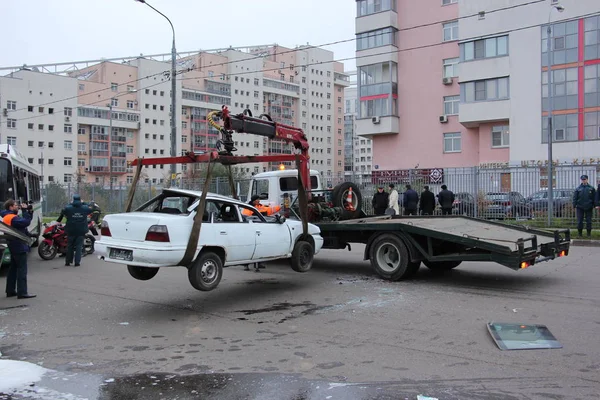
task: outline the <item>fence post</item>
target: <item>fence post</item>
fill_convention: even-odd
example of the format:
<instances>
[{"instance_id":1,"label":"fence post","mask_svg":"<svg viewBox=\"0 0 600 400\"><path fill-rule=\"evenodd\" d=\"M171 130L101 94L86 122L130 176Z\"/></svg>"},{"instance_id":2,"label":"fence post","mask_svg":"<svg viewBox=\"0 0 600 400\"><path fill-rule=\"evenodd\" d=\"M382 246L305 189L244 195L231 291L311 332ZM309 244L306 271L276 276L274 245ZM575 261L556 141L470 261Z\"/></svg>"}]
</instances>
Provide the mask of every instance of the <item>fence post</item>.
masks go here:
<instances>
[{"instance_id":1,"label":"fence post","mask_svg":"<svg viewBox=\"0 0 600 400\"><path fill-rule=\"evenodd\" d=\"M475 196L474 200L474 217L478 219L479 205L479 184L480 186L479 178L480 180L479 171L479 167L475 166L474 169L474 192Z\"/></svg>"}]
</instances>

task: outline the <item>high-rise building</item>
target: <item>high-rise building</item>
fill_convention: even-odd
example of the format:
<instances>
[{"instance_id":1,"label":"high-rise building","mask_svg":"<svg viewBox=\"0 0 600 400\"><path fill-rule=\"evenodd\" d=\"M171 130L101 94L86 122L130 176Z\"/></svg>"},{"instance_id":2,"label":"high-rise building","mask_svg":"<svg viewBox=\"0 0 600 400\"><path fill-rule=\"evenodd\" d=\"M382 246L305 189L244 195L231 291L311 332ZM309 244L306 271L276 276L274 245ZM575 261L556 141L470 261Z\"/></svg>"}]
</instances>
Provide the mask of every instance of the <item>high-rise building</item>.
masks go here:
<instances>
[{"instance_id":1,"label":"high-rise building","mask_svg":"<svg viewBox=\"0 0 600 400\"><path fill-rule=\"evenodd\" d=\"M350 80L350 86L345 88L344 129L344 143L345 147L344 152L344 171L345 179L351 181L359 183L370 182L373 164L371 140L363 136L358 136L356 128L356 120L358 116L359 108L357 88L357 74L355 70L348 73Z\"/></svg>"}]
</instances>

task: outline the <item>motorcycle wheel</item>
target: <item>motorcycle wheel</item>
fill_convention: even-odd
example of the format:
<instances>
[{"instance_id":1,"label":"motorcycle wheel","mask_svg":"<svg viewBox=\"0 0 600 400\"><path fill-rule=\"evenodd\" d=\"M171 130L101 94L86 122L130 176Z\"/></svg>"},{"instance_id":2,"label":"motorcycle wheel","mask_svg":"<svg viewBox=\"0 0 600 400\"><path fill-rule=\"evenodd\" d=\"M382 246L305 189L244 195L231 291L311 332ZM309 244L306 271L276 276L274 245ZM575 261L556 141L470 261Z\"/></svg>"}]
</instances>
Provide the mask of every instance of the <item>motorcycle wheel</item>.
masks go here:
<instances>
[{"instance_id":1,"label":"motorcycle wheel","mask_svg":"<svg viewBox=\"0 0 600 400\"><path fill-rule=\"evenodd\" d=\"M95 241L96 239L92 236L87 234L84 240L84 252L86 255L90 255L94 253L95 249Z\"/></svg>"},{"instance_id":2,"label":"motorcycle wheel","mask_svg":"<svg viewBox=\"0 0 600 400\"><path fill-rule=\"evenodd\" d=\"M43 241L39 243L38 249L38 253L41 258L45 260L51 260L55 258L57 254L58 250L55 246L49 245L47 242Z\"/></svg>"}]
</instances>

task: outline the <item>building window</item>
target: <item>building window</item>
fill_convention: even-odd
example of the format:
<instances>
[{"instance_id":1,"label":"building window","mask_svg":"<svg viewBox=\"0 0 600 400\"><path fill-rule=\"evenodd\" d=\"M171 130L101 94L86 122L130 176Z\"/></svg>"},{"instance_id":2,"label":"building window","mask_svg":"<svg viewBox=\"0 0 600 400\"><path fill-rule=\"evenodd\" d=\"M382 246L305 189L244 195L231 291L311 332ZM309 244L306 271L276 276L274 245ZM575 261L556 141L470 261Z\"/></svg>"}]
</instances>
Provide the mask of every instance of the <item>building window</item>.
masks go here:
<instances>
[{"instance_id":1,"label":"building window","mask_svg":"<svg viewBox=\"0 0 600 400\"><path fill-rule=\"evenodd\" d=\"M552 70L553 90L553 106L554 110L578 109L578 67ZM548 106L548 79L547 72L542 72L542 110L547 112ZM586 96L587 100L592 100L588 103L584 103L586 107L590 104L594 103L594 97L597 103L597 96ZM585 69L584 71L584 80L585 78ZM585 90L585 81L584 88Z\"/></svg>"},{"instance_id":2,"label":"building window","mask_svg":"<svg viewBox=\"0 0 600 400\"><path fill-rule=\"evenodd\" d=\"M396 0L360 0L356 2L357 4L357 16L360 17L381 12L391 10L396 11Z\"/></svg>"},{"instance_id":3,"label":"building window","mask_svg":"<svg viewBox=\"0 0 600 400\"><path fill-rule=\"evenodd\" d=\"M376 64L360 67L358 74L358 80L360 104L360 118L366 118L374 116L383 116L396 115L396 99L392 98L397 94L397 64L393 62L384 62L386 63Z\"/></svg>"},{"instance_id":4,"label":"building window","mask_svg":"<svg viewBox=\"0 0 600 400\"><path fill-rule=\"evenodd\" d=\"M17 142L17 141L16 137L8 136L7 137L7 144L14 146L16 146Z\"/></svg>"},{"instance_id":5,"label":"building window","mask_svg":"<svg viewBox=\"0 0 600 400\"><path fill-rule=\"evenodd\" d=\"M64 127L64 133L66 133L71 134L72 132L72 125L70 124L65 124Z\"/></svg>"},{"instance_id":6,"label":"building window","mask_svg":"<svg viewBox=\"0 0 600 400\"><path fill-rule=\"evenodd\" d=\"M78 161L78 167L85 167L85 159L83 159L79 158Z\"/></svg>"},{"instance_id":7,"label":"building window","mask_svg":"<svg viewBox=\"0 0 600 400\"><path fill-rule=\"evenodd\" d=\"M444 42L458 40L458 21L451 21L453 22L444 23L443 26L443 40Z\"/></svg>"},{"instance_id":8,"label":"building window","mask_svg":"<svg viewBox=\"0 0 600 400\"><path fill-rule=\"evenodd\" d=\"M449 59L444 59L443 62L443 70L444 78L455 77L459 76L458 75L458 68L459 58L453 58Z\"/></svg>"},{"instance_id":9,"label":"building window","mask_svg":"<svg viewBox=\"0 0 600 400\"><path fill-rule=\"evenodd\" d=\"M64 149L67 150L72 150L72 141L68 140L65 140L64 143Z\"/></svg>"},{"instance_id":10,"label":"building window","mask_svg":"<svg viewBox=\"0 0 600 400\"><path fill-rule=\"evenodd\" d=\"M128 100L127 103L127 108L130 109L134 109L134 101Z\"/></svg>"},{"instance_id":11,"label":"building window","mask_svg":"<svg viewBox=\"0 0 600 400\"><path fill-rule=\"evenodd\" d=\"M554 24L552 26L551 33L552 61L552 65L569 63L578 61L578 20L574 21L565 22ZM542 32L542 53L546 54L548 42L547 41L547 25L541 26ZM544 66L547 64L547 58L545 55L542 62Z\"/></svg>"},{"instance_id":12,"label":"building window","mask_svg":"<svg viewBox=\"0 0 600 400\"><path fill-rule=\"evenodd\" d=\"M584 100L584 107L593 107L600 106L600 64L598 65L591 65L585 66L584 71L584 91L585 95Z\"/></svg>"},{"instance_id":13,"label":"building window","mask_svg":"<svg viewBox=\"0 0 600 400\"><path fill-rule=\"evenodd\" d=\"M38 141L38 146L39 148L43 148L44 146L44 142L42 141Z\"/></svg>"},{"instance_id":14,"label":"building window","mask_svg":"<svg viewBox=\"0 0 600 400\"><path fill-rule=\"evenodd\" d=\"M442 0L442 5L446 5L459 3L458 2L458 0Z\"/></svg>"},{"instance_id":15,"label":"building window","mask_svg":"<svg viewBox=\"0 0 600 400\"><path fill-rule=\"evenodd\" d=\"M495 37L462 43L460 46L461 56L461 61L468 61L493 57L506 56L508 55L508 35L505 36Z\"/></svg>"},{"instance_id":16,"label":"building window","mask_svg":"<svg viewBox=\"0 0 600 400\"><path fill-rule=\"evenodd\" d=\"M44 130L44 124L38 124L38 129L40 130Z\"/></svg>"},{"instance_id":17,"label":"building window","mask_svg":"<svg viewBox=\"0 0 600 400\"><path fill-rule=\"evenodd\" d=\"M71 117L72 115L72 108L68 107L65 107L64 110L64 116Z\"/></svg>"},{"instance_id":18,"label":"building window","mask_svg":"<svg viewBox=\"0 0 600 400\"><path fill-rule=\"evenodd\" d=\"M77 144L78 152L85 152L86 150L86 143L79 143Z\"/></svg>"},{"instance_id":19,"label":"building window","mask_svg":"<svg viewBox=\"0 0 600 400\"><path fill-rule=\"evenodd\" d=\"M116 83L111 83L111 89L113 92L117 92L118 90L118 84Z\"/></svg>"},{"instance_id":20,"label":"building window","mask_svg":"<svg viewBox=\"0 0 600 400\"><path fill-rule=\"evenodd\" d=\"M15 119L9 119L11 118L7 119L7 127L10 128L14 129L16 128L17 120Z\"/></svg>"},{"instance_id":21,"label":"building window","mask_svg":"<svg viewBox=\"0 0 600 400\"><path fill-rule=\"evenodd\" d=\"M33 130L34 128L34 124L32 123L28 123L28 129Z\"/></svg>"},{"instance_id":22,"label":"building window","mask_svg":"<svg viewBox=\"0 0 600 400\"><path fill-rule=\"evenodd\" d=\"M17 107L17 105L16 101L8 100L7 103L7 110L15 111Z\"/></svg>"},{"instance_id":23,"label":"building window","mask_svg":"<svg viewBox=\"0 0 600 400\"><path fill-rule=\"evenodd\" d=\"M444 153L452 153L461 152L461 133L457 132L458 133L444 133Z\"/></svg>"},{"instance_id":24,"label":"building window","mask_svg":"<svg viewBox=\"0 0 600 400\"><path fill-rule=\"evenodd\" d=\"M33 106L28 106L28 112L33 112L34 108Z\"/></svg>"},{"instance_id":25,"label":"building window","mask_svg":"<svg viewBox=\"0 0 600 400\"><path fill-rule=\"evenodd\" d=\"M378 47L383 46L390 45L397 46L396 41L397 33L397 29L390 27L358 34L356 39L357 51Z\"/></svg>"},{"instance_id":26,"label":"building window","mask_svg":"<svg viewBox=\"0 0 600 400\"><path fill-rule=\"evenodd\" d=\"M49 125L48 127L49 131L54 131L54 125Z\"/></svg>"},{"instance_id":27,"label":"building window","mask_svg":"<svg viewBox=\"0 0 600 400\"><path fill-rule=\"evenodd\" d=\"M71 166L72 164L72 158L70 157L65 157L64 160L64 166Z\"/></svg>"},{"instance_id":28,"label":"building window","mask_svg":"<svg viewBox=\"0 0 600 400\"><path fill-rule=\"evenodd\" d=\"M496 148L509 147L509 126L494 126L491 133L492 135L492 148Z\"/></svg>"},{"instance_id":29,"label":"building window","mask_svg":"<svg viewBox=\"0 0 600 400\"><path fill-rule=\"evenodd\" d=\"M461 100L465 102L473 102L509 99L509 77L503 78L484 80L461 83Z\"/></svg>"},{"instance_id":30,"label":"building window","mask_svg":"<svg viewBox=\"0 0 600 400\"><path fill-rule=\"evenodd\" d=\"M460 96L445 96L444 99L444 115L458 115L459 113Z\"/></svg>"},{"instance_id":31,"label":"building window","mask_svg":"<svg viewBox=\"0 0 600 400\"><path fill-rule=\"evenodd\" d=\"M600 139L600 112L593 111L591 112L586 112L584 115L584 122L585 126L584 128L585 136L585 140L595 140Z\"/></svg>"},{"instance_id":32,"label":"building window","mask_svg":"<svg viewBox=\"0 0 600 400\"><path fill-rule=\"evenodd\" d=\"M111 98L111 106L114 107L118 107L118 99L114 98Z\"/></svg>"},{"instance_id":33,"label":"building window","mask_svg":"<svg viewBox=\"0 0 600 400\"><path fill-rule=\"evenodd\" d=\"M34 147L34 142L35 141L32 140L28 141L28 147Z\"/></svg>"},{"instance_id":34,"label":"building window","mask_svg":"<svg viewBox=\"0 0 600 400\"><path fill-rule=\"evenodd\" d=\"M578 115L576 112L571 114L553 115L553 141L561 142L562 141L578 141ZM548 127L548 117L542 117L542 143L547 143Z\"/></svg>"},{"instance_id":35,"label":"building window","mask_svg":"<svg viewBox=\"0 0 600 400\"><path fill-rule=\"evenodd\" d=\"M594 60L600 58L600 16L593 16L585 19L584 26L584 54L585 60Z\"/></svg>"}]
</instances>

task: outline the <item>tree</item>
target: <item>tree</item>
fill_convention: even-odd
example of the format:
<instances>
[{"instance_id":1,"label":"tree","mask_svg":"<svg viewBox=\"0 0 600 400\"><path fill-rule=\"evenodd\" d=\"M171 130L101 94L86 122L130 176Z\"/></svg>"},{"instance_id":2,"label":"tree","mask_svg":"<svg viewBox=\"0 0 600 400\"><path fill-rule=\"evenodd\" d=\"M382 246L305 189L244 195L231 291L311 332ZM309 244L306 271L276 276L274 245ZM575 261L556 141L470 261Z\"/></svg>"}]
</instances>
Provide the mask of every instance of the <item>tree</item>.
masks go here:
<instances>
[{"instance_id":1,"label":"tree","mask_svg":"<svg viewBox=\"0 0 600 400\"><path fill-rule=\"evenodd\" d=\"M62 186L54 182L51 182L46 185L44 192L45 209L45 213L50 214L58 214L69 202L69 200L66 189Z\"/></svg>"}]
</instances>

